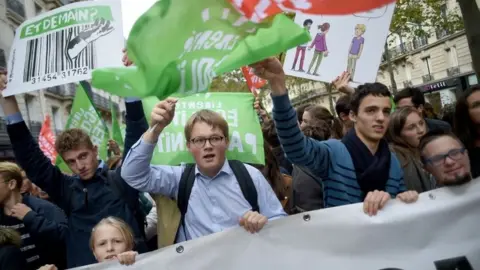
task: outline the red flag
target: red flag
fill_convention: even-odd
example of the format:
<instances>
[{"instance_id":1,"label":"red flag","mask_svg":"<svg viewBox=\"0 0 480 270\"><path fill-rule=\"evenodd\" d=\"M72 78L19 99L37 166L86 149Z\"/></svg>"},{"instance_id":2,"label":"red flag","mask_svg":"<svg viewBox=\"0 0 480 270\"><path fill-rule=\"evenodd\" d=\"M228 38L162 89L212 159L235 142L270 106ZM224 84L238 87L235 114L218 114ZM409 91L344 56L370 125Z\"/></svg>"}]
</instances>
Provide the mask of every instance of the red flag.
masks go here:
<instances>
[{"instance_id":1,"label":"red flag","mask_svg":"<svg viewBox=\"0 0 480 270\"><path fill-rule=\"evenodd\" d=\"M51 129L50 123L51 123L50 117L47 115L42 125L40 133L38 140L40 148L47 157L51 160L54 165L57 155L55 148L55 136Z\"/></svg>"},{"instance_id":2,"label":"red flag","mask_svg":"<svg viewBox=\"0 0 480 270\"><path fill-rule=\"evenodd\" d=\"M259 22L268 17L284 11L290 11L294 12L298 11L306 14L319 15L343 15L363 12L378 8L395 2L397 0L227 0L240 12L247 18L255 22Z\"/></svg>"},{"instance_id":3,"label":"red flag","mask_svg":"<svg viewBox=\"0 0 480 270\"><path fill-rule=\"evenodd\" d=\"M253 70L251 67L245 66L241 68L244 76L247 82L247 84L251 92L256 96L257 94L256 90L260 88L266 84L266 80L262 79L254 74Z\"/></svg>"}]
</instances>

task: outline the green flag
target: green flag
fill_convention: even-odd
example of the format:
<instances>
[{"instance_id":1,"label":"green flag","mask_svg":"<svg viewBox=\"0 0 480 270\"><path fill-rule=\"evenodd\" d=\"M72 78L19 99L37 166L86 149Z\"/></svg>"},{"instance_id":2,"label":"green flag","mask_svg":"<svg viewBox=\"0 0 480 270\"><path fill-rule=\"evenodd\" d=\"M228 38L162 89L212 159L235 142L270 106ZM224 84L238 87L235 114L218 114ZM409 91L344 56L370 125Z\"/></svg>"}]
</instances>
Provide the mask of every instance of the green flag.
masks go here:
<instances>
[{"instance_id":1,"label":"green flag","mask_svg":"<svg viewBox=\"0 0 480 270\"><path fill-rule=\"evenodd\" d=\"M133 27L127 42L128 55L136 66L127 68L107 68L94 70L92 74L92 83L96 88L103 89L119 96L131 96L133 91L137 97L155 96L162 99L171 95L183 96L207 91L213 78L221 74L261 60L272 55L276 55L300 44L307 42L310 38L308 31L297 25L285 15L280 14L259 24L247 20L225 0L203 0L199 1L183 0L162 0L157 2L144 14L139 18Z\"/></svg>"},{"instance_id":2,"label":"green flag","mask_svg":"<svg viewBox=\"0 0 480 270\"><path fill-rule=\"evenodd\" d=\"M78 85L69 118L65 129L80 128L87 132L91 139L93 144L98 147L99 158L106 161L107 155L107 144L109 135L108 130L84 89L79 85ZM64 172L71 173L71 171L67 166L63 160L59 157L56 162L57 166Z\"/></svg>"},{"instance_id":3,"label":"green flag","mask_svg":"<svg viewBox=\"0 0 480 270\"><path fill-rule=\"evenodd\" d=\"M235 159L246 163L259 164L264 164L265 162L263 143L263 137L258 117L253 107L254 97L251 93L228 93L217 92L211 93L198 94L186 97L179 100L176 105L175 116L171 124L164 129L160 135L151 164L174 165L178 165L182 163L193 163L194 159L186 147L186 141L184 135L184 131L185 123L192 114L201 109L210 109L219 113L225 118L229 126L230 143L227 155L228 159ZM148 119L153 107L159 100L154 97L143 99L144 109Z\"/></svg>"},{"instance_id":4,"label":"green flag","mask_svg":"<svg viewBox=\"0 0 480 270\"><path fill-rule=\"evenodd\" d=\"M110 134L110 138L117 142L121 150L122 152L123 150L124 141L123 143L123 137L120 125L118 121L117 114L115 107L113 103L110 98L111 117L112 125Z\"/></svg>"}]
</instances>

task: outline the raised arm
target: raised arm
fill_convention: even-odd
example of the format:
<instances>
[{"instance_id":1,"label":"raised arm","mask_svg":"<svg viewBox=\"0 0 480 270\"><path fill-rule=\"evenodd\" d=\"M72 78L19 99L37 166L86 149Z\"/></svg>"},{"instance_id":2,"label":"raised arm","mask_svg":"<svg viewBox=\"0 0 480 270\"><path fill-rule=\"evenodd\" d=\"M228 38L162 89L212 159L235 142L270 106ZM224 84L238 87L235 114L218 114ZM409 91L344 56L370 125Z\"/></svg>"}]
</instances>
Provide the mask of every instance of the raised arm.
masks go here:
<instances>
[{"instance_id":1,"label":"raised arm","mask_svg":"<svg viewBox=\"0 0 480 270\"><path fill-rule=\"evenodd\" d=\"M29 198L35 201L40 207L37 212L32 210L26 214L23 220L24 224L31 234L40 239L44 241L49 241L49 243L55 242L64 244L66 235L68 229L68 225L65 214L61 209L54 205L46 201L40 199L34 198Z\"/></svg>"},{"instance_id":2,"label":"raised arm","mask_svg":"<svg viewBox=\"0 0 480 270\"><path fill-rule=\"evenodd\" d=\"M155 194L161 194L173 198L177 195L179 181L183 172L183 168L179 166L151 166L150 163L153 156L153 152L160 134L166 126L170 123L173 118L174 114L176 99L168 99L161 102L153 109L152 116L152 128L146 132L140 140L134 145L126 156L121 171L121 175L125 182L135 189L143 192L147 192Z\"/></svg>"},{"instance_id":3,"label":"raised arm","mask_svg":"<svg viewBox=\"0 0 480 270\"><path fill-rule=\"evenodd\" d=\"M44 155L36 141L31 134L21 115L15 96L11 96L4 98L0 96L0 102L6 117L7 125L7 130L12 146L17 163L24 169L29 179L43 190L48 193L51 199L58 205L62 205L62 196L66 186L70 183L67 177L64 176L59 169L52 165L51 160ZM5 74L0 74L0 92L6 88L7 79Z\"/></svg>"},{"instance_id":4,"label":"raised arm","mask_svg":"<svg viewBox=\"0 0 480 270\"><path fill-rule=\"evenodd\" d=\"M298 124L296 112L290 102L287 92L285 82L285 75L281 64L277 58L269 58L253 65L257 75L269 81L273 103L273 117L277 131L278 137L288 159L294 164L301 165L306 167L320 176L325 177L328 173L330 154L328 146L325 144L308 138L302 133Z\"/></svg>"}]
</instances>

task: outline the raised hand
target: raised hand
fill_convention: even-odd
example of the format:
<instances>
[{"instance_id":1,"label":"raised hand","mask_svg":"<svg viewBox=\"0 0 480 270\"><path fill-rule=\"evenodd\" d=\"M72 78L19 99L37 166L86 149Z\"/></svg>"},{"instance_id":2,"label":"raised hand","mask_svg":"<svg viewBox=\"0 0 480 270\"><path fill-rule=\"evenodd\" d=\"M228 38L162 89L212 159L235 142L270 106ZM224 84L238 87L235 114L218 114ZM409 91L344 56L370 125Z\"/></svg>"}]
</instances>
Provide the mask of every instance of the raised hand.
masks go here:
<instances>
[{"instance_id":1,"label":"raised hand","mask_svg":"<svg viewBox=\"0 0 480 270\"><path fill-rule=\"evenodd\" d=\"M335 89L342 93L349 95L353 94L355 92L354 88L351 87L350 88L349 83L351 79L350 73L346 72L343 72L342 74L335 79L332 83L332 84L334 88Z\"/></svg>"}]
</instances>

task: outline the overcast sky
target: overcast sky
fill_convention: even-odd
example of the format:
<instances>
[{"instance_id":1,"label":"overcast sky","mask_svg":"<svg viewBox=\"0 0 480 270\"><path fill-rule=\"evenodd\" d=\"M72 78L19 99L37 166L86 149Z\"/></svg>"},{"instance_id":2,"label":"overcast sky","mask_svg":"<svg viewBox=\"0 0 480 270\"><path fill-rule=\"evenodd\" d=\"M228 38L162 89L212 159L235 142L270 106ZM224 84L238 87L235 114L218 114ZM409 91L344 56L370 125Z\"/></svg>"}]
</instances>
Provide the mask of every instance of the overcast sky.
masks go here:
<instances>
[{"instance_id":1,"label":"overcast sky","mask_svg":"<svg viewBox=\"0 0 480 270\"><path fill-rule=\"evenodd\" d=\"M121 0L122 4L123 27L124 33L125 38L128 38L128 35L133 25L138 18L139 17L154 4L158 0Z\"/></svg>"}]
</instances>

